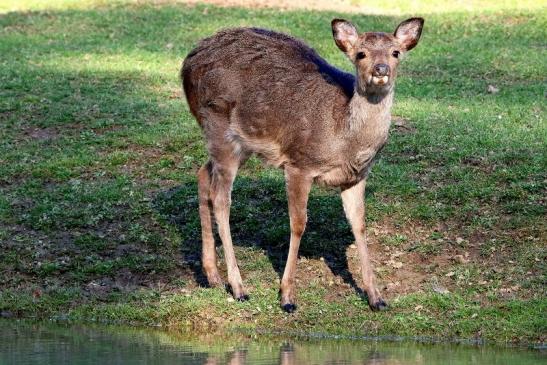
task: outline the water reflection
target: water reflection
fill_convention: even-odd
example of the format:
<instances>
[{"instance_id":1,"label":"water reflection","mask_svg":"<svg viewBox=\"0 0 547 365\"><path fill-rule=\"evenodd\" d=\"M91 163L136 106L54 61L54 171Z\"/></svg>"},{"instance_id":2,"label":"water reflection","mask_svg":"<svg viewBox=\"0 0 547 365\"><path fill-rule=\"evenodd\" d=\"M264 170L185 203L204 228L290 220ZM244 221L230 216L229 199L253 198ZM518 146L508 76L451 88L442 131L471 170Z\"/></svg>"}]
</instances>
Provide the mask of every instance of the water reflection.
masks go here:
<instances>
[{"instance_id":1,"label":"water reflection","mask_svg":"<svg viewBox=\"0 0 547 365\"><path fill-rule=\"evenodd\" d=\"M229 352L225 355L229 360L225 361L218 355L209 355L203 365L219 365L223 364L236 365L241 365L246 364L246 360L247 350L235 350L237 351Z\"/></svg>"},{"instance_id":2,"label":"water reflection","mask_svg":"<svg viewBox=\"0 0 547 365\"><path fill-rule=\"evenodd\" d=\"M0 365L24 364L149 364L234 365L253 364L298 365L302 364L327 365L357 364L378 365L418 365L441 364L455 365L472 364L515 364L522 365L546 363L547 358L542 353L533 351L487 347L475 347L462 345L371 342L367 341L317 340L292 340L251 336L233 335L220 337L216 335L200 335L129 328L97 326L68 326L20 323L0 320Z\"/></svg>"}]
</instances>

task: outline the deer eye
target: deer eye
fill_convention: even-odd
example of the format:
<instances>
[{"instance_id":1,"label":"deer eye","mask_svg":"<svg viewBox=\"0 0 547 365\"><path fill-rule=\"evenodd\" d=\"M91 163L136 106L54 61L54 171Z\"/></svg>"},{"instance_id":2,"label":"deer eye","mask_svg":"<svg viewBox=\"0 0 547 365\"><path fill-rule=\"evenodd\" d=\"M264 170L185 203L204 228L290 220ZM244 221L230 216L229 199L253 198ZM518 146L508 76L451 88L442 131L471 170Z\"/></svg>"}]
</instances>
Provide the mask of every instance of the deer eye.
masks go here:
<instances>
[{"instance_id":1,"label":"deer eye","mask_svg":"<svg viewBox=\"0 0 547 365\"><path fill-rule=\"evenodd\" d=\"M356 55L356 59L359 60L364 59L366 56L364 52L358 52Z\"/></svg>"},{"instance_id":2,"label":"deer eye","mask_svg":"<svg viewBox=\"0 0 547 365\"><path fill-rule=\"evenodd\" d=\"M400 54L400 51L396 51L398 50L392 52L392 56L395 58L398 58Z\"/></svg>"}]
</instances>

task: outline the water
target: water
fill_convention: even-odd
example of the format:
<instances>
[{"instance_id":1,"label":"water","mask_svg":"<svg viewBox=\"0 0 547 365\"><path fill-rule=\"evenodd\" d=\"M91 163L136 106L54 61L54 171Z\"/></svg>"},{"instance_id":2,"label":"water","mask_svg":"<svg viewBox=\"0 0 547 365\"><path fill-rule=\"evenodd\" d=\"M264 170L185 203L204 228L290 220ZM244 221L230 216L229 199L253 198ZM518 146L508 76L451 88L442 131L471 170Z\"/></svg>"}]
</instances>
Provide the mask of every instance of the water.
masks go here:
<instances>
[{"instance_id":1,"label":"water","mask_svg":"<svg viewBox=\"0 0 547 365\"><path fill-rule=\"evenodd\" d=\"M97 364L101 365L122 364L199 364L207 365L272 364L294 365L301 364L317 364L420 365L439 364L448 365L479 364L514 365L547 364L547 356L539 351L449 344L427 344L347 340L296 340L277 337L232 335L228 336L208 335L194 335L143 329L102 326L43 324L31 324L13 321L0 321L0 365L53 364Z\"/></svg>"}]
</instances>

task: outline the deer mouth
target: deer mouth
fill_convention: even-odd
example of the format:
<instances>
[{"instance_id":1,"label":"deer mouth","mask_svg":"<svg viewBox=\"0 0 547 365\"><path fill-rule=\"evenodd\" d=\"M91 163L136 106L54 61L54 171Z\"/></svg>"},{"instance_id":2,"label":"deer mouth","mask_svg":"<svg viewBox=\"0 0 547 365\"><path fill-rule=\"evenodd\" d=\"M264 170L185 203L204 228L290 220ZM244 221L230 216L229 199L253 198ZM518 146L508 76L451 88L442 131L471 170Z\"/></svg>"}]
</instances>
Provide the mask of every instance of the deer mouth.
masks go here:
<instances>
[{"instance_id":1,"label":"deer mouth","mask_svg":"<svg viewBox=\"0 0 547 365\"><path fill-rule=\"evenodd\" d=\"M373 84L378 86L382 86L388 83L389 79L389 76L385 75L387 76L372 76L372 82Z\"/></svg>"}]
</instances>

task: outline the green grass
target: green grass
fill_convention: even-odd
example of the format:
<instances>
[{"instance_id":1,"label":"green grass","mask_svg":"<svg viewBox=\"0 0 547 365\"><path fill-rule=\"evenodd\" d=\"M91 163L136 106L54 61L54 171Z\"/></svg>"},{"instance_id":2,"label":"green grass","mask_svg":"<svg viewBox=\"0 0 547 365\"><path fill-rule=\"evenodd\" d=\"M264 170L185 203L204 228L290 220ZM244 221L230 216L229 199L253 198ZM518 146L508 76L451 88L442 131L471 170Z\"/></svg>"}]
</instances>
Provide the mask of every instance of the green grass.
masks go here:
<instances>
[{"instance_id":1,"label":"green grass","mask_svg":"<svg viewBox=\"0 0 547 365\"><path fill-rule=\"evenodd\" d=\"M355 335L389 335L479 338L501 342L542 342L547 329L545 313L545 214L547 125L545 119L546 51L544 45L547 16L538 3L479 3L468 12L438 12L430 2L414 10L398 2L398 15L363 15L329 12L256 10L199 5L193 7L168 2L152 5L143 2L7 1L0 10L0 94L0 310L21 317L41 318L62 317L164 325L279 330ZM282 173L263 167L255 158L248 162L235 184L231 222L240 267L253 299L247 303L232 303L224 290L204 288L199 268L200 229L197 208L195 173L207 157L201 133L182 98L177 73L184 55L202 38L225 26L251 25L275 29L303 38L336 66L351 69L332 41L329 20L342 16L353 20L361 30L392 31L401 19L417 13L427 15L422 41L404 62L398 81L394 112L405 125L393 127L391 139L371 173L366 199L369 235L383 292L393 306L386 313L372 313L354 289L350 273L358 279L356 256L336 190L314 188L309 205L309 224L300 252L297 314L285 316L278 307L277 284L287 250L289 229ZM498 87L499 93L487 93L488 84Z\"/></svg>"}]
</instances>

